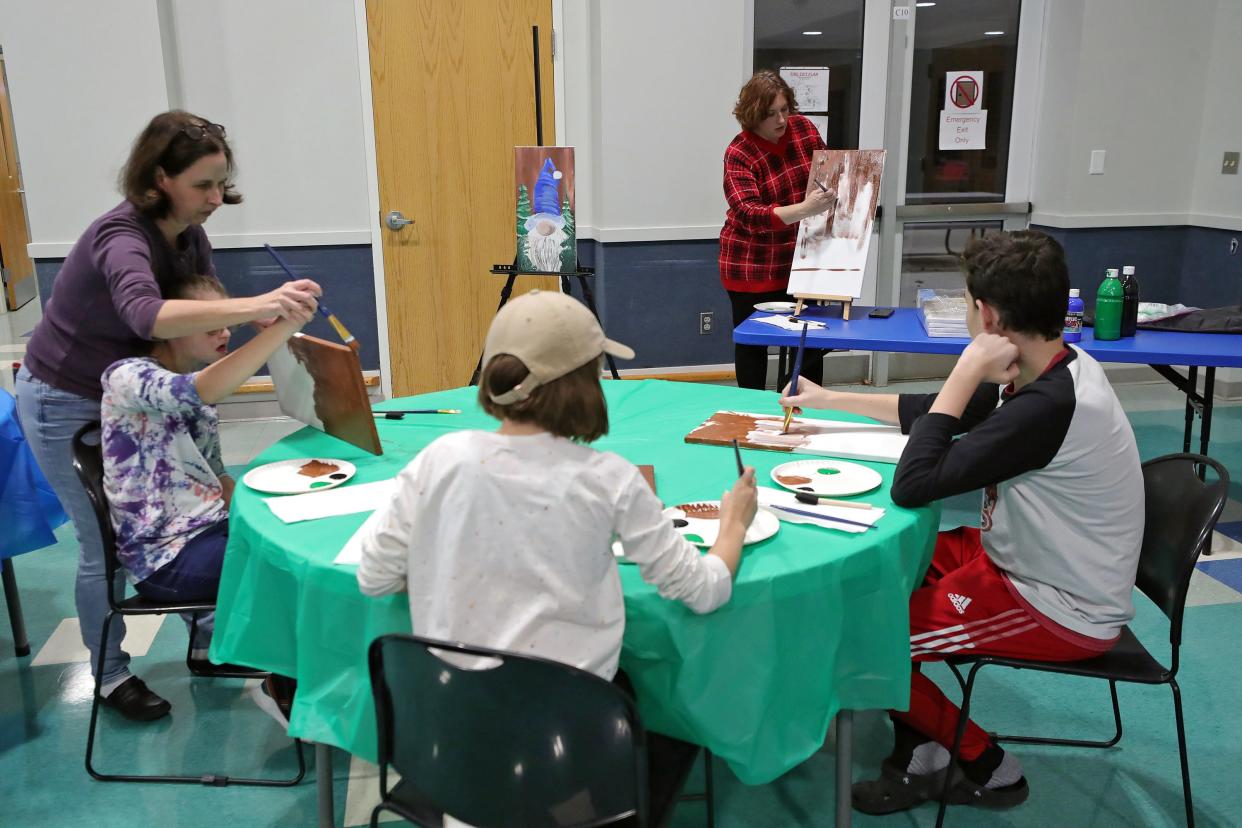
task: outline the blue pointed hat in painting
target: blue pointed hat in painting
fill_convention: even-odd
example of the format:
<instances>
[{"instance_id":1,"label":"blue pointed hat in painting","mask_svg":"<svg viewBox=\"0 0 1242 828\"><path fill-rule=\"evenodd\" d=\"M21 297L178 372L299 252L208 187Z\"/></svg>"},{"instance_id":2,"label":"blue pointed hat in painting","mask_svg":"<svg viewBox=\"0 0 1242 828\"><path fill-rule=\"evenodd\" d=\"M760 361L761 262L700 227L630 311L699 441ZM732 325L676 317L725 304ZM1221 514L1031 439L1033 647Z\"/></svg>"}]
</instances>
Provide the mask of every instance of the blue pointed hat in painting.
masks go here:
<instances>
[{"instance_id":1,"label":"blue pointed hat in painting","mask_svg":"<svg viewBox=\"0 0 1242 828\"><path fill-rule=\"evenodd\" d=\"M565 222L561 212L560 184L563 178L563 173L556 169L551 158L546 158L534 186L533 214L525 223L525 227L528 232L533 231L542 222L548 222L555 228L562 228Z\"/></svg>"}]
</instances>

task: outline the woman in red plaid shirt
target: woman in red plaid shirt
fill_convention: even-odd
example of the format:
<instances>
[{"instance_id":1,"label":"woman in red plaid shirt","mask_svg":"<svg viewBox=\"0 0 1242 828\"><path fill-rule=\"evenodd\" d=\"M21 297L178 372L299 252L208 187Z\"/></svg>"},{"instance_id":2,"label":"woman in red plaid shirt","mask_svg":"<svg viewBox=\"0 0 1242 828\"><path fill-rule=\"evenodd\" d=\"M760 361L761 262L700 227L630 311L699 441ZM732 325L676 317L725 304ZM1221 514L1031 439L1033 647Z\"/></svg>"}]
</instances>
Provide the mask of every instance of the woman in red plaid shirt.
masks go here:
<instances>
[{"instance_id":1,"label":"woman in red plaid shirt","mask_svg":"<svg viewBox=\"0 0 1242 828\"><path fill-rule=\"evenodd\" d=\"M724 191L729 207L720 238L719 273L731 302L734 328L752 313L755 302L788 301L787 287L797 235L797 226L800 219L826 212L835 201L835 192L815 190L806 196L812 152L827 148L816 128L807 118L798 114L794 91L773 71L757 72L742 88L733 112L743 130L729 143L724 156ZM762 389L766 387L767 347L735 344L735 363L738 387ZM823 351L811 351L805 355L801 374L814 382L822 383Z\"/></svg>"}]
</instances>

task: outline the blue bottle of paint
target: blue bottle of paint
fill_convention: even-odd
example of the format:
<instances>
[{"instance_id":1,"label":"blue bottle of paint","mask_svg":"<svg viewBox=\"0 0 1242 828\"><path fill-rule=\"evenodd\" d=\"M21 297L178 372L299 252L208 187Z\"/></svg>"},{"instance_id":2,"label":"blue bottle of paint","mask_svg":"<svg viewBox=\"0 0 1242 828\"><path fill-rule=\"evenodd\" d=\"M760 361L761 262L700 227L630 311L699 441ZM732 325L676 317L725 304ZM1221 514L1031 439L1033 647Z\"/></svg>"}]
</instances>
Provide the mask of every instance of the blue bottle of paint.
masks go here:
<instances>
[{"instance_id":1,"label":"blue bottle of paint","mask_svg":"<svg viewBox=\"0 0 1242 828\"><path fill-rule=\"evenodd\" d=\"M1069 292L1068 306L1063 329L1063 342L1072 343L1080 341L1083 321L1084 307L1083 301L1080 297L1080 290L1071 288Z\"/></svg>"}]
</instances>

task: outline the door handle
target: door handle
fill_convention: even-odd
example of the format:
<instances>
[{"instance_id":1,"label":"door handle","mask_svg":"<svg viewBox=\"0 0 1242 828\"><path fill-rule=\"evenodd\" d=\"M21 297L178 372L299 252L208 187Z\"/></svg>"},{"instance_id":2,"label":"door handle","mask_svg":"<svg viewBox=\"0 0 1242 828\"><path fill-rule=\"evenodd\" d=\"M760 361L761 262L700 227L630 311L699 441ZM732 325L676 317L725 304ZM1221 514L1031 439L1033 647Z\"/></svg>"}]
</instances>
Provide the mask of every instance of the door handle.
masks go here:
<instances>
[{"instance_id":1,"label":"door handle","mask_svg":"<svg viewBox=\"0 0 1242 828\"><path fill-rule=\"evenodd\" d=\"M400 211L395 210L388 213L385 218L385 223L388 228L393 231L400 231L403 227L413 224L415 220L405 218Z\"/></svg>"}]
</instances>

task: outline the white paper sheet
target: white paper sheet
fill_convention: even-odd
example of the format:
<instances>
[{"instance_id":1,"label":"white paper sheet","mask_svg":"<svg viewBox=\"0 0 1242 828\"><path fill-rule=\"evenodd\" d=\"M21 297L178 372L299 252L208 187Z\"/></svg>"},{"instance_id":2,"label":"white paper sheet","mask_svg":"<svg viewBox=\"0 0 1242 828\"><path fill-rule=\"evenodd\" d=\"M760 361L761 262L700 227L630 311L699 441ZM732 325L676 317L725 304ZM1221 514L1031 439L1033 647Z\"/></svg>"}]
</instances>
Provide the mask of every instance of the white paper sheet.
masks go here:
<instances>
[{"instance_id":1,"label":"white paper sheet","mask_svg":"<svg viewBox=\"0 0 1242 828\"><path fill-rule=\"evenodd\" d=\"M795 494L789 491L762 486L758 486L758 501L761 505L770 507L779 506L797 509L801 511L873 525L886 513L881 507L868 510L805 504L797 500ZM773 508L771 512L783 521L793 523L803 523L851 533L861 533L867 531L866 527L850 525L828 520L818 520Z\"/></svg>"},{"instance_id":2,"label":"white paper sheet","mask_svg":"<svg viewBox=\"0 0 1242 828\"><path fill-rule=\"evenodd\" d=\"M361 561L361 539L375 522L379 513L377 510L371 514L349 539L334 560L334 565L358 565Z\"/></svg>"},{"instance_id":3,"label":"white paper sheet","mask_svg":"<svg viewBox=\"0 0 1242 828\"><path fill-rule=\"evenodd\" d=\"M396 482L395 478L366 484L352 485L348 484L329 490L289 496L268 497L263 500L276 516L286 523L290 523L369 511L390 499L395 491Z\"/></svg>"},{"instance_id":4,"label":"white paper sheet","mask_svg":"<svg viewBox=\"0 0 1242 828\"><path fill-rule=\"evenodd\" d=\"M792 320L789 316L779 315L755 317L754 321L766 323L789 331L800 332L804 323L805 322ZM824 323L809 320L805 320L808 329L820 329L825 327Z\"/></svg>"}]
</instances>

